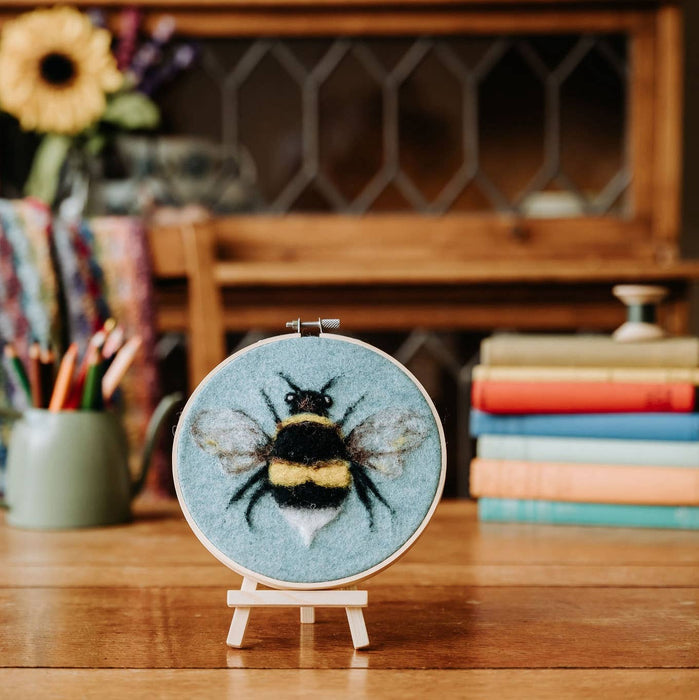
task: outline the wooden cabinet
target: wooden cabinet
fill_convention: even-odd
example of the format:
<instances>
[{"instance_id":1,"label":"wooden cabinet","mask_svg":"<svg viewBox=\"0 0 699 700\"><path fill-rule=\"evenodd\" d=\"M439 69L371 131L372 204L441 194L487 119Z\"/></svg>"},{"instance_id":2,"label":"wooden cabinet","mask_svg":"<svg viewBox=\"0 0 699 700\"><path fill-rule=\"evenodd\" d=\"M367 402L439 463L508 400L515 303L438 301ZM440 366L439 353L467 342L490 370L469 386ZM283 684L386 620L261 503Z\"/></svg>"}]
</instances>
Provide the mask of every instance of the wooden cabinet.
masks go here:
<instances>
[{"instance_id":1,"label":"wooden cabinet","mask_svg":"<svg viewBox=\"0 0 699 700\"><path fill-rule=\"evenodd\" d=\"M361 216L363 229L382 230L384 214L405 214L399 225L406 239L434 238L436 247L457 251L458 259L629 259L668 264L678 258L681 117L681 9L674 2L522 2L512 1L410 3L363 1L169 3L182 34L238 42L239 58L215 57L216 71L203 71L199 87L180 103L206 104L221 114L212 127L226 148L248 150L256 163L262 201L253 204L257 216L303 213ZM376 118L326 134L340 120L360 119L352 110L362 98L364 111L377 110ZM396 46L392 60L384 59L377 47L383 40ZM409 110L413 94L422 92L423 101L444 102ZM557 218L561 194L570 194L567 213ZM349 154L332 148L331 139L349 141ZM341 102L341 88L357 99ZM289 159L288 169L280 175L278 162ZM156 19L159 2L146 3ZM206 96L221 90L221 96L207 104ZM444 138L433 134L441 125Z\"/></svg>"},{"instance_id":2,"label":"wooden cabinet","mask_svg":"<svg viewBox=\"0 0 699 700\"><path fill-rule=\"evenodd\" d=\"M617 281L661 281L672 288L664 319L674 332L687 330L687 289L699 267L679 259L682 77L681 7L676 2L521 2L509 0L486 2L261 2L216 2L170 5L184 34L242 42L239 55L258 62L244 69L233 63L226 68L235 128L222 124L223 136L254 150L262 164L273 161L259 141L273 142L279 125L295 119L292 98L279 121L263 113L264 94L275 94L275 85L250 87L267 55L295 80L300 94L298 166L280 186L260 185L267 197L252 212L214 219L191 227L152 229L151 236L159 287L162 328L194 327L192 379L199 377L224 352L221 329L280 328L289 317L339 314L350 329L443 328L485 331L498 327L612 329L625 314L609 290ZM323 87L340 64L302 63L302 41L313 41L319 57L331 50L345 51L360 72L371 73L382 106L378 124L355 137L350 154L373 148L379 154L359 185L352 185L344 169L323 153ZM437 68L420 78L422 88L449 72L442 91L459 92L461 132L452 149L462 149L447 177L432 150L399 152L411 124L400 117L401 88L434 54ZM262 138L244 134L245 99L255 93ZM367 192L372 186L396 188L406 201L378 207ZM395 64L381 63L381 41L397 46ZM424 51L402 74L396 67L411 52ZM479 58L469 63L470 45L486 46ZM345 66L347 94L355 88L354 73ZM320 193L316 199L301 196L307 186ZM575 206L560 209L561 193ZM479 190L480 199L467 198L471 186ZM158 16L158 4L152 3L150 22ZM351 102L343 108L350 119Z\"/></svg>"},{"instance_id":3,"label":"wooden cabinet","mask_svg":"<svg viewBox=\"0 0 699 700\"><path fill-rule=\"evenodd\" d=\"M362 217L362 228L381 231L386 213L406 215L399 225L406 239L433 237L438 248L458 251L458 259L629 259L664 264L677 260L680 219L682 40L680 4L664 0L477 0L419 2L391 0L140 0L148 26L165 13L175 17L179 34L203 42L238 43L225 57L213 56L216 67L196 75L198 86L189 85L179 104L168 104L173 112L219 112L213 127L224 148L252 150L262 201L254 203L254 213L260 217L292 213L325 213ZM352 101L340 102L342 88L355 98L379 96L378 116L342 133L355 155L372 151L373 158L342 159L327 141L340 136L324 132L342 117L357 119ZM276 144L282 122L300 122L281 134L298 152L283 182L263 170L285 154L261 148L260 139ZM540 219L542 208L531 196L556 197L562 190L573 195L567 216L556 218L560 203ZM4 16L35 6L27 0L1 0ZM306 187L318 189L319 201L297 204ZM386 205L375 206L378 195L391 186L398 192ZM119 1L78 2L81 6L120 7ZM284 109L278 123L263 109L266 104ZM424 134L442 125L445 135L441 142ZM431 105L410 110L415 92ZM287 104L275 100L275 92L293 92ZM379 45L393 42L392 56L385 59ZM257 117L263 125L253 134L249 123ZM373 89L351 91L364 79ZM221 92L210 102L193 99ZM328 115L331 100L341 115ZM283 198L278 196L289 182L293 185Z\"/></svg>"}]
</instances>

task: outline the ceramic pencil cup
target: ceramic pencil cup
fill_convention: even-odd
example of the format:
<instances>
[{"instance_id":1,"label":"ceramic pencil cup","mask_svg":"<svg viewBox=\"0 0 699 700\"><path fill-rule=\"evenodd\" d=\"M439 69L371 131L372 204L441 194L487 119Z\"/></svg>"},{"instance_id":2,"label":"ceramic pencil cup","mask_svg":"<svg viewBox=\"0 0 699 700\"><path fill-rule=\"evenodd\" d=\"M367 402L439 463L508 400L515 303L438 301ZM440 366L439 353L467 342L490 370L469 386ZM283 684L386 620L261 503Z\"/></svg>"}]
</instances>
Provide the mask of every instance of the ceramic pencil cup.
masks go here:
<instances>
[{"instance_id":1,"label":"ceramic pencil cup","mask_svg":"<svg viewBox=\"0 0 699 700\"><path fill-rule=\"evenodd\" d=\"M140 491L144 484L154 447L166 418L180 399L177 394L164 398L154 413L148 428L140 472L133 480L128 466L128 445L125 432L118 417L107 411L73 411L51 412L41 409L30 409L14 422L8 452L4 506L8 508L7 523L16 527L34 529L64 529L107 525L126 522L131 519L131 501Z\"/></svg>"}]
</instances>

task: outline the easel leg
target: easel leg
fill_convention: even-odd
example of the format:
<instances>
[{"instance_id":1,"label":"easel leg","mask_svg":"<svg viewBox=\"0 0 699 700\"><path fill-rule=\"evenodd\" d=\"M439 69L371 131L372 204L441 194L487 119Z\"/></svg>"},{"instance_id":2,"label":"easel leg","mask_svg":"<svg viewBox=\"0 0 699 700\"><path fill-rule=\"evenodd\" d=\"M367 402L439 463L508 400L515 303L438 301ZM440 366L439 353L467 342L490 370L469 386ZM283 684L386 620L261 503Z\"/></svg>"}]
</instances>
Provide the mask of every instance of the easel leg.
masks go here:
<instances>
[{"instance_id":1,"label":"easel leg","mask_svg":"<svg viewBox=\"0 0 699 700\"><path fill-rule=\"evenodd\" d=\"M233 647L239 648L243 645L243 640L250 612L250 607L236 607L233 616L227 639L227 645ZM254 580L244 577L241 586L241 591L253 591L257 589L257 584Z\"/></svg>"},{"instance_id":2,"label":"easel leg","mask_svg":"<svg viewBox=\"0 0 699 700\"><path fill-rule=\"evenodd\" d=\"M362 609L358 607L346 607L346 612L352 638L354 649L360 649L369 646L369 640Z\"/></svg>"},{"instance_id":3,"label":"easel leg","mask_svg":"<svg viewBox=\"0 0 699 700\"><path fill-rule=\"evenodd\" d=\"M370 645L362 610L368 603L368 591L350 590L326 590L318 591L302 590L296 591L274 590L257 590L257 583L253 579L244 578L239 590L229 590L227 594L227 605L235 609L227 640L229 646L238 648L242 647L251 607L299 607L301 622L307 625L315 622L315 607L345 608L353 643L355 649L361 649ZM302 640L313 634L312 628L306 627L301 633Z\"/></svg>"},{"instance_id":4,"label":"easel leg","mask_svg":"<svg viewBox=\"0 0 699 700\"><path fill-rule=\"evenodd\" d=\"M300 622L303 624L313 624L315 621L315 608L311 607L300 607Z\"/></svg>"}]
</instances>

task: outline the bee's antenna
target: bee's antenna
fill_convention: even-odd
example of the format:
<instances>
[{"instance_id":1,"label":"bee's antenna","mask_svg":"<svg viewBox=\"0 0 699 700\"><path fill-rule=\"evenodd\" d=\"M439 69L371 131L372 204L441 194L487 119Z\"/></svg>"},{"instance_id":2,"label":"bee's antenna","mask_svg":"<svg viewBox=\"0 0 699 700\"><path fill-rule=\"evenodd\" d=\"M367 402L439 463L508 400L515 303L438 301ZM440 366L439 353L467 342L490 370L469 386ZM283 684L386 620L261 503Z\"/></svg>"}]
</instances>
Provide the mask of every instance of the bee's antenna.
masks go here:
<instances>
[{"instance_id":1,"label":"bee's antenna","mask_svg":"<svg viewBox=\"0 0 699 700\"><path fill-rule=\"evenodd\" d=\"M362 395L346 409L343 415L339 421L338 420L338 424L342 429L344 426L349 417L353 414L358 405L365 399L365 395Z\"/></svg>"},{"instance_id":2,"label":"bee's antenna","mask_svg":"<svg viewBox=\"0 0 699 700\"><path fill-rule=\"evenodd\" d=\"M301 392L302 390L297 385L293 383L289 377L282 372L279 372L278 375L282 378L289 384L290 388L294 390L296 392Z\"/></svg>"},{"instance_id":3,"label":"bee's antenna","mask_svg":"<svg viewBox=\"0 0 699 700\"><path fill-rule=\"evenodd\" d=\"M341 375L339 375L330 379L320 390L320 394L325 394L327 390L331 388L335 382L339 379Z\"/></svg>"}]
</instances>

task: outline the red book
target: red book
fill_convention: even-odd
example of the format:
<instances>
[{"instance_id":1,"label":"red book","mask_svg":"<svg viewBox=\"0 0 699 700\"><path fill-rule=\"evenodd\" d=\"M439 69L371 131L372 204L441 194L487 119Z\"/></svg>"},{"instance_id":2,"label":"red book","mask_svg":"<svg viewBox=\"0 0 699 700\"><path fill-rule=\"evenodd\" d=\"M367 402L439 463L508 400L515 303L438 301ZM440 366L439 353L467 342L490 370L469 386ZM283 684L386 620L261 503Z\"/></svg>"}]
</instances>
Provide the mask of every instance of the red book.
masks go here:
<instances>
[{"instance_id":1,"label":"red book","mask_svg":"<svg viewBox=\"0 0 699 700\"><path fill-rule=\"evenodd\" d=\"M555 382L483 381L477 380L472 385L472 407L489 413L524 414L549 413L615 413L638 412L672 412L685 413L692 412L695 407L695 385L686 383Z\"/></svg>"}]
</instances>

